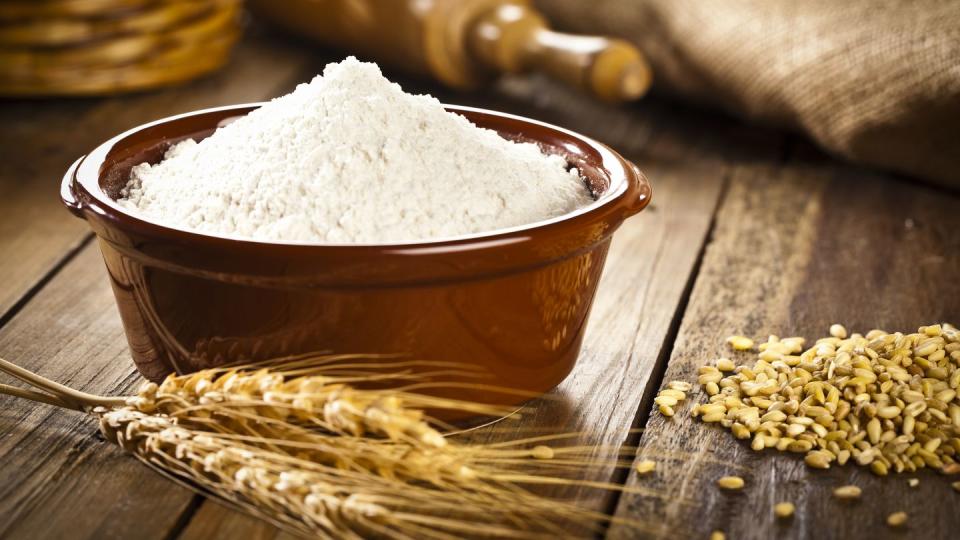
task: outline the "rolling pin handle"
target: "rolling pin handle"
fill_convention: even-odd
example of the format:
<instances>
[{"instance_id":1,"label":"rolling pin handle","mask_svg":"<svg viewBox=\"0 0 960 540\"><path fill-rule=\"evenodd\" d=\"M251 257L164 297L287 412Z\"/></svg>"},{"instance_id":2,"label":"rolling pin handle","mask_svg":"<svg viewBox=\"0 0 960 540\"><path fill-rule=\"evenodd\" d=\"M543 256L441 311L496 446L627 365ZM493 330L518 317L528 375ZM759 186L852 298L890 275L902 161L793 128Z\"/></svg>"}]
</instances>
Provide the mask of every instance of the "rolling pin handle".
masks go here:
<instances>
[{"instance_id":1,"label":"rolling pin handle","mask_svg":"<svg viewBox=\"0 0 960 540\"><path fill-rule=\"evenodd\" d=\"M551 30L542 16L521 2L507 2L496 7L477 19L469 36L468 46L476 59L489 68L502 72L517 73L529 71L540 71L609 102L633 101L646 93L652 81L650 66L637 48L623 40L603 37L566 34Z\"/></svg>"}]
</instances>

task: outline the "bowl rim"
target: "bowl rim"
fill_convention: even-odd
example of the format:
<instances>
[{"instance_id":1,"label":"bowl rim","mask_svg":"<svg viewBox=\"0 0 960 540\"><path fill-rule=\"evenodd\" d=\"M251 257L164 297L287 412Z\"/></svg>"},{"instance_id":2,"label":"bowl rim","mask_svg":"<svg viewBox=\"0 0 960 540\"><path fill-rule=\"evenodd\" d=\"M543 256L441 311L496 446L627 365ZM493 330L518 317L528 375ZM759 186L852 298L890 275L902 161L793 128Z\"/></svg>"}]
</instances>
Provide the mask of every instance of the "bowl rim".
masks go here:
<instances>
[{"instance_id":1,"label":"bowl rim","mask_svg":"<svg viewBox=\"0 0 960 540\"><path fill-rule=\"evenodd\" d=\"M102 189L100 182L109 155L124 140L147 129L189 118L214 113L240 111L245 114L269 102L251 102L196 110L159 119L129 129L109 139L75 162L65 176L61 191L62 202L81 218L87 210L124 228L133 227L154 237L209 243L227 242L239 247L257 248L265 246L284 247L293 249L314 248L334 248L338 250L378 250L426 252L433 250L485 248L527 240L530 232L547 230L583 219L603 219L618 211L622 212L621 220L640 211L650 202L651 190L649 182L637 166L622 157L608 146L592 138L555 125L517 115L475 107L443 104L445 109L453 113L485 116L514 123L519 127L531 125L579 142L600 155L600 168L609 180L609 188L592 203L559 216L522 225L463 235L397 242L365 243L344 243L260 240L247 237L214 234L174 226L133 213L119 204ZM494 129L480 124L468 118L474 124L486 129ZM531 136L530 141L543 142Z\"/></svg>"}]
</instances>

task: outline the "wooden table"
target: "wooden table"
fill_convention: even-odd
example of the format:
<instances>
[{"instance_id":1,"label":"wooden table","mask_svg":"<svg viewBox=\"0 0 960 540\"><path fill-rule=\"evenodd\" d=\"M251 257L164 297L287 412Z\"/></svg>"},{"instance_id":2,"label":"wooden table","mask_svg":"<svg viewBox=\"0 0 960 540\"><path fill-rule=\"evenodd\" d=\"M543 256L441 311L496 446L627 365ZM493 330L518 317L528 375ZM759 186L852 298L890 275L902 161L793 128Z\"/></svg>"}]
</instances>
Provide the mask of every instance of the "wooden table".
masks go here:
<instances>
[{"instance_id":1,"label":"wooden table","mask_svg":"<svg viewBox=\"0 0 960 540\"><path fill-rule=\"evenodd\" d=\"M412 81L407 88L434 92L447 100L506 110L565 126L607 142L644 169L654 184L653 206L618 231L595 305L579 365L550 401L541 403L522 425L553 431L584 431L583 441L603 445L639 445L660 463L655 474L641 478L604 468L591 477L651 488L660 496L579 496L583 505L645 522L643 530L611 527L608 537L705 538L720 529L730 538L960 538L960 494L950 490L947 479L925 471L918 487L909 488L905 474L880 479L853 466L811 472L795 455L753 452L723 430L696 422L684 412L671 419L650 413L653 395L666 379L694 380L696 367L726 351L722 341L727 334L821 336L836 320L862 332L874 327L909 331L941 319L960 323L960 196L832 160L792 135L743 125L734 120L656 98L622 109L594 103L545 80L509 80L483 95L462 96ZM56 190L68 163L113 134L151 119L205 107L258 100L282 94L319 71L336 54L308 52L303 45L264 35L253 35L241 46L227 71L181 88L123 98L1 102L0 147L0 355L75 388L117 395L138 386L100 255L85 224L60 207ZM89 418L6 398L0 400L0 536L11 538L136 538L140 539L273 538L284 535L269 526L208 501L165 480L103 441ZM830 496L831 488L848 482L863 486L864 498L856 505L837 505ZM745 476L748 488L735 496L718 492L713 482L724 473ZM784 499L797 504L797 515L790 523L776 524L771 505ZM908 527L898 534L883 524L886 515L899 509L910 513Z\"/></svg>"}]
</instances>

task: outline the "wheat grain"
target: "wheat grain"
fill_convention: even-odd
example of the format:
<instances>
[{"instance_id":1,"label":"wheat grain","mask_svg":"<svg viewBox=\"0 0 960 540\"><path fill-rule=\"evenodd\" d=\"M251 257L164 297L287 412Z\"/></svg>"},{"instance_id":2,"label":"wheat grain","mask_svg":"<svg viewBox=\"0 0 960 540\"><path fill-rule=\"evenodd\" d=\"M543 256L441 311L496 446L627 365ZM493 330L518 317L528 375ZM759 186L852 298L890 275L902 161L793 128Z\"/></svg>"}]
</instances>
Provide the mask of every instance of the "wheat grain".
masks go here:
<instances>
[{"instance_id":1,"label":"wheat grain","mask_svg":"<svg viewBox=\"0 0 960 540\"><path fill-rule=\"evenodd\" d=\"M795 511L795 505L790 502L782 502L774 505L774 513L777 518L784 519L789 519L794 515Z\"/></svg>"},{"instance_id":2,"label":"wheat grain","mask_svg":"<svg viewBox=\"0 0 960 540\"><path fill-rule=\"evenodd\" d=\"M847 485L833 489L834 496L840 499L844 500L859 499L862 493L862 491L860 487L853 485Z\"/></svg>"},{"instance_id":3,"label":"wheat grain","mask_svg":"<svg viewBox=\"0 0 960 540\"><path fill-rule=\"evenodd\" d=\"M736 476L724 476L717 480L717 484L721 489L728 490L736 491L742 489L745 484L743 478Z\"/></svg>"},{"instance_id":4,"label":"wheat grain","mask_svg":"<svg viewBox=\"0 0 960 540\"><path fill-rule=\"evenodd\" d=\"M960 471L960 333L954 326L946 323L921 327L915 334L889 333L874 329L866 335L850 334L841 324L830 327L830 336L817 340L813 347L803 351L803 339L772 336L760 346L756 361L752 366L742 365L726 376L721 370L730 366L726 362L700 367L698 381L709 397L709 403L695 406L695 416L706 422L717 422L729 428L737 439L753 439L751 447L758 451L768 448L804 453L807 465L825 470L835 462L842 465L851 460L881 476L929 467L947 474ZM726 340L735 348L747 348L746 339L734 335Z\"/></svg>"},{"instance_id":5,"label":"wheat grain","mask_svg":"<svg viewBox=\"0 0 960 540\"><path fill-rule=\"evenodd\" d=\"M654 471L656 467L656 462L651 460L642 460L637 463L635 468L638 474L647 474Z\"/></svg>"},{"instance_id":6,"label":"wheat grain","mask_svg":"<svg viewBox=\"0 0 960 540\"><path fill-rule=\"evenodd\" d=\"M906 523L907 519L907 514L901 511L893 513L888 516L886 521L889 526L894 527L901 527Z\"/></svg>"},{"instance_id":7,"label":"wheat grain","mask_svg":"<svg viewBox=\"0 0 960 540\"><path fill-rule=\"evenodd\" d=\"M732 335L727 338L727 343L735 350L739 351L743 351L752 350L754 346L754 341L751 339L744 336Z\"/></svg>"}]
</instances>

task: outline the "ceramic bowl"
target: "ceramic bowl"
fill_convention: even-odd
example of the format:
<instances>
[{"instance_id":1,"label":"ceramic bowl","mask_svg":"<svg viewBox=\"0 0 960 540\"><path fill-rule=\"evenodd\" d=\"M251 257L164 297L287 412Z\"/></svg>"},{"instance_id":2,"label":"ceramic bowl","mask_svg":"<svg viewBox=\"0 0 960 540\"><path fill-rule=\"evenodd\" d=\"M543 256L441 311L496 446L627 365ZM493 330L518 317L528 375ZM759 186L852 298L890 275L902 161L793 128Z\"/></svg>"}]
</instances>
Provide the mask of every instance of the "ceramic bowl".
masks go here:
<instances>
[{"instance_id":1,"label":"ceramic bowl","mask_svg":"<svg viewBox=\"0 0 960 540\"><path fill-rule=\"evenodd\" d=\"M613 233L626 218L642 210L650 201L650 185L640 171L608 147L587 137L534 120L473 108L451 106L447 109L508 138L539 143L546 151L563 155L581 173L597 195L593 204L560 217L519 227L431 241L385 244L323 244L263 242L207 235L162 224L132 214L114 201L134 164L159 161L168 145L188 137L203 138L224 122L260 107L257 103L204 110L152 122L116 136L73 164L62 181L61 198L69 210L86 220L97 236L135 364L146 378L156 381L173 372L184 373L235 361L257 361L314 352L400 354L420 359L469 363L491 374L486 384L543 393L561 382L574 367ZM492 398L488 391L458 390L456 396L489 401L520 401L516 396Z\"/></svg>"}]
</instances>

